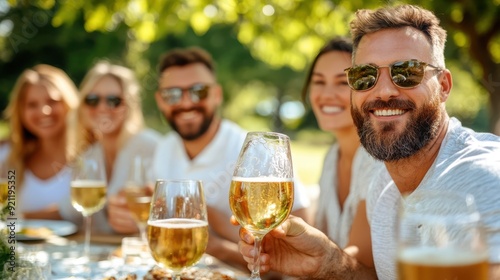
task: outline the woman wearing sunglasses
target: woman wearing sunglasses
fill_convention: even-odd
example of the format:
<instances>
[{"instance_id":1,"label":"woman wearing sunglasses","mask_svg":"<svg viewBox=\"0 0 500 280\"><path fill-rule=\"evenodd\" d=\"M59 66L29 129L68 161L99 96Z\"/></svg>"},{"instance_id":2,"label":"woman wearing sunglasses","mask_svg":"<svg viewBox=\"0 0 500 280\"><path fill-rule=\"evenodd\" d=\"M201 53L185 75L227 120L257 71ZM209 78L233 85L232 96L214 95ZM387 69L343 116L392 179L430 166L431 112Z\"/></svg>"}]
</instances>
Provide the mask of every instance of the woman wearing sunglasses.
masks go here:
<instances>
[{"instance_id":1,"label":"woman wearing sunglasses","mask_svg":"<svg viewBox=\"0 0 500 280\"><path fill-rule=\"evenodd\" d=\"M325 44L314 59L307 76L302 92L302 97L305 102L309 101L320 128L333 134L336 140L329 150L325 158L319 184L320 188L320 193L316 207L314 226L322 231L342 249L356 244L359 239L359 234L369 230L369 228L356 228L357 220L366 219L365 198L372 173L368 171L383 164L375 161L361 146L359 137L351 116L350 103L350 90L344 69L351 66L352 48L352 43L349 39L340 37L331 40ZM357 258L365 264L373 266L370 252L358 251Z\"/></svg>"},{"instance_id":2,"label":"woman wearing sunglasses","mask_svg":"<svg viewBox=\"0 0 500 280\"><path fill-rule=\"evenodd\" d=\"M161 135L155 131L145 127L141 106L140 87L133 71L125 67L112 64L106 61L100 61L91 68L83 79L80 88L80 98L81 104L77 111L78 115L77 136L78 153L84 156L89 155L101 157L105 166L107 182L107 193L108 197L116 195L125 185L134 157L151 158ZM104 209L93 215L94 230L102 232L113 232L106 215L106 210ZM66 215L71 216L71 219L81 219L81 215L68 205Z\"/></svg>"},{"instance_id":3,"label":"woman wearing sunglasses","mask_svg":"<svg viewBox=\"0 0 500 280\"><path fill-rule=\"evenodd\" d=\"M10 101L5 113L9 121L10 133L8 140L0 147L0 162L5 163L10 171L9 175L15 179L15 194L17 199L16 210L16 215L21 215L28 219L61 219L59 212L60 202L69 198L69 192L71 173L67 164L70 160L74 149L74 139L71 135L69 128L71 116L78 105L77 90L73 82L63 70L49 65L39 64L30 69L23 71L17 80L10 96Z\"/></svg>"}]
</instances>

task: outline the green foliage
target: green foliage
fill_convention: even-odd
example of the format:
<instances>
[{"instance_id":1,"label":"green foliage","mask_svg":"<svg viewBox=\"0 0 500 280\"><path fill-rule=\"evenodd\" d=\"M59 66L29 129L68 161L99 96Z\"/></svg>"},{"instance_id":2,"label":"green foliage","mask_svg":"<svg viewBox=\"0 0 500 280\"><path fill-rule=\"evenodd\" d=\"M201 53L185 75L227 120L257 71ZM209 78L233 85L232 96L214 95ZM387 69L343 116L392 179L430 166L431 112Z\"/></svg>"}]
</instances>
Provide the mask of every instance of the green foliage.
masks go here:
<instances>
[{"instance_id":1,"label":"green foliage","mask_svg":"<svg viewBox=\"0 0 500 280\"><path fill-rule=\"evenodd\" d=\"M239 122L249 123L246 118L258 120L259 126L278 127L276 111L283 100L298 100L303 71L326 40L337 35L346 35L353 11L362 8L376 8L383 4L391 5L405 2L420 5L435 12L449 33L446 56L455 78L456 85L447 107L450 112L472 123L488 100L500 100L500 98L486 98L484 88L490 96L500 96L500 92L495 84L500 78L500 36L499 32L500 4L499 0L462 1L442 0L377 1L369 0L214 0L178 0L174 1L122 0L75 0L69 1L39 0L33 1L9 0L10 8L0 16L0 24L11 21L14 27L10 33L0 37L0 60L4 66L0 69L0 109L5 107L9 90L22 70L37 63L48 63L65 69L78 84L88 68L97 58L107 58L135 69L144 87L144 107L149 119L159 125L163 124L154 102L153 93L156 88L155 66L159 55L167 49L178 46L199 45L209 50L217 61L220 80L224 87L226 100L225 113ZM256 113L257 107L267 100L277 100L272 114L263 116ZM233 104L232 100L240 100L240 94L263 96L257 91L265 91L268 95L260 100L246 100L241 110L236 109L242 103ZM303 120L300 129L316 126L309 113ZM500 118L493 110L491 118ZM278 95L283 91L286 98ZM290 129L296 126L292 121Z\"/></svg>"}]
</instances>

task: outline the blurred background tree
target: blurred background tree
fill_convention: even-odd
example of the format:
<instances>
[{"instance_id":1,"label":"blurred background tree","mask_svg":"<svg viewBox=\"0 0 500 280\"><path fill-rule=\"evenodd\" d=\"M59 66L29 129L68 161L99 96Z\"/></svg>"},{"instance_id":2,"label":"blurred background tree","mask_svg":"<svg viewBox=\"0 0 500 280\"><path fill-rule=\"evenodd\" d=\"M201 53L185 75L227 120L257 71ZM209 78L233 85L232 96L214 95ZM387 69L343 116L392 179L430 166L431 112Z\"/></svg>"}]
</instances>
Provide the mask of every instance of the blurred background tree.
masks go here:
<instances>
[{"instance_id":1,"label":"blurred background tree","mask_svg":"<svg viewBox=\"0 0 500 280\"><path fill-rule=\"evenodd\" d=\"M149 125L161 131L169 130L156 109L153 97L156 86L156 63L161 54L171 48L198 45L212 53L216 61L219 79L224 88L226 101L223 110L224 115L249 129L273 130L288 133L295 139L312 134L315 141L332 141L329 136L318 131L312 112L300 103L300 92L306 68L317 51L329 37L348 34L348 24L354 11L360 8L377 8L381 1L367 0L116 0L0 0L0 111L5 108L12 85L21 71L38 63L48 63L66 70L78 86L86 71L97 59L106 58L135 70L143 86L144 111ZM453 73L455 86L447 107L450 114L459 118L465 125L480 131L493 131L500 134L500 0L457 1L447 0L439 1L422 0L405 2L420 5L435 12L449 33L446 52L447 66ZM386 4L397 4L397 1L385 1Z\"/></svg>"}]
</instances>

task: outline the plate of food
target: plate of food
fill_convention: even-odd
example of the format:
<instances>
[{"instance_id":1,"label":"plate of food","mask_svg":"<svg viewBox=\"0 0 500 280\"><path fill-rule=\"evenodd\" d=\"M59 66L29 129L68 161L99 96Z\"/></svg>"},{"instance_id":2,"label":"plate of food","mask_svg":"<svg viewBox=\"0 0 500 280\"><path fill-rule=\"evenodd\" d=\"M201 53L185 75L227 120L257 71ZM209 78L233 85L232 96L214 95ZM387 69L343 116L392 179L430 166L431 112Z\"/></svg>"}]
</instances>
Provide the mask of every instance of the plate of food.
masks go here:
<instances>
[{"instance_id":1,"label":"plate of food","mask_svg":"<svg viewBox=\"0 0 500 280\"><path fill-rule=\"evenodd\" d=\"M237 280L232 272L228 270L224 269L213 269L197 267L189 267L184 270L181 275L181 280ZM104 280L124 280L133 279L156 280L172 280L171 273L165 269L161 268L157 266L155 266L148 271L144 276L134 273L129 273L128 275L120 277L109 276L104 278Z\"/></svg>"},{"instance_id":2,"label":"plate of food","mask_svg":"<svg viewBox=\"0 0 500 280\"><path fill-rule=\"evenodd\" d=\"M67 236L77 232L77 226L69 221L59 220L24 220L20 222L19 221L16 230L16 239L19 241L39 241L44 240L52 236Z\"/></svg>"}]
</instances>

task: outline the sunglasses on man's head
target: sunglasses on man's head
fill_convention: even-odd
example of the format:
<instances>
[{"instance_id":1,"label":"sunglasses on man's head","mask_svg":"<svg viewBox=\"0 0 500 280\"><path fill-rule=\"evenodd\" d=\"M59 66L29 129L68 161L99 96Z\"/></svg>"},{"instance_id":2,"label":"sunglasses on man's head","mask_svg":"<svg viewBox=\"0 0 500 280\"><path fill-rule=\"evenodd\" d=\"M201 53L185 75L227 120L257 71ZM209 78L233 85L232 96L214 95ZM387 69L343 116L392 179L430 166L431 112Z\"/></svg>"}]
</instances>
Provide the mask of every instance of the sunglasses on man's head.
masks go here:
<instances>
[{"instance_id":1,"label":"sunglasses on man's head","mask_svg":"<svg viewBox=\"0 0 500 280\"><path fill-rule=\"evenodd\" d=\"M394 85L401 88L406 89L414 88L422 82L425 72L425 67L431 67L440 72L442 69L427 63L416 60L408 60L406 61L399 61L387 66L378 66L370 64L364 64L358 65L345 69L345 70L350 88L356 91L364 91L372 89L376 84L380 75L380 68L389 68L391 79Z\"/></svg>"},{"instance_id":2,"label":"sunglasses on man's head","mask_svg":"<svg viewBox=\"0 0 500 280\"><path fill-rule=\"evenodd\" d=\"M123 101L121 97L114 95L101 96L94 94L88 94L84 99L84 103L89 106L92 107L97 107L101 101L101 99L104 99L106 104L110 108L116 108L121 105L122 101Z\"/></svg>"},{"instance_id":3,"label":"sunglasses on man's head","mask_svg":"<svg viewBox=\"0 0 500 280\"><path fill-rule=\"evenodd\" d=\"M188 88L174 87L161 89L160 94L164 101L170 105L178 104L181 100L184 92L187 91L192 102L197 103L204 99L208 96L208 92L211 85L201 84L196 84Z\"/></svg>"}]
</instances>

